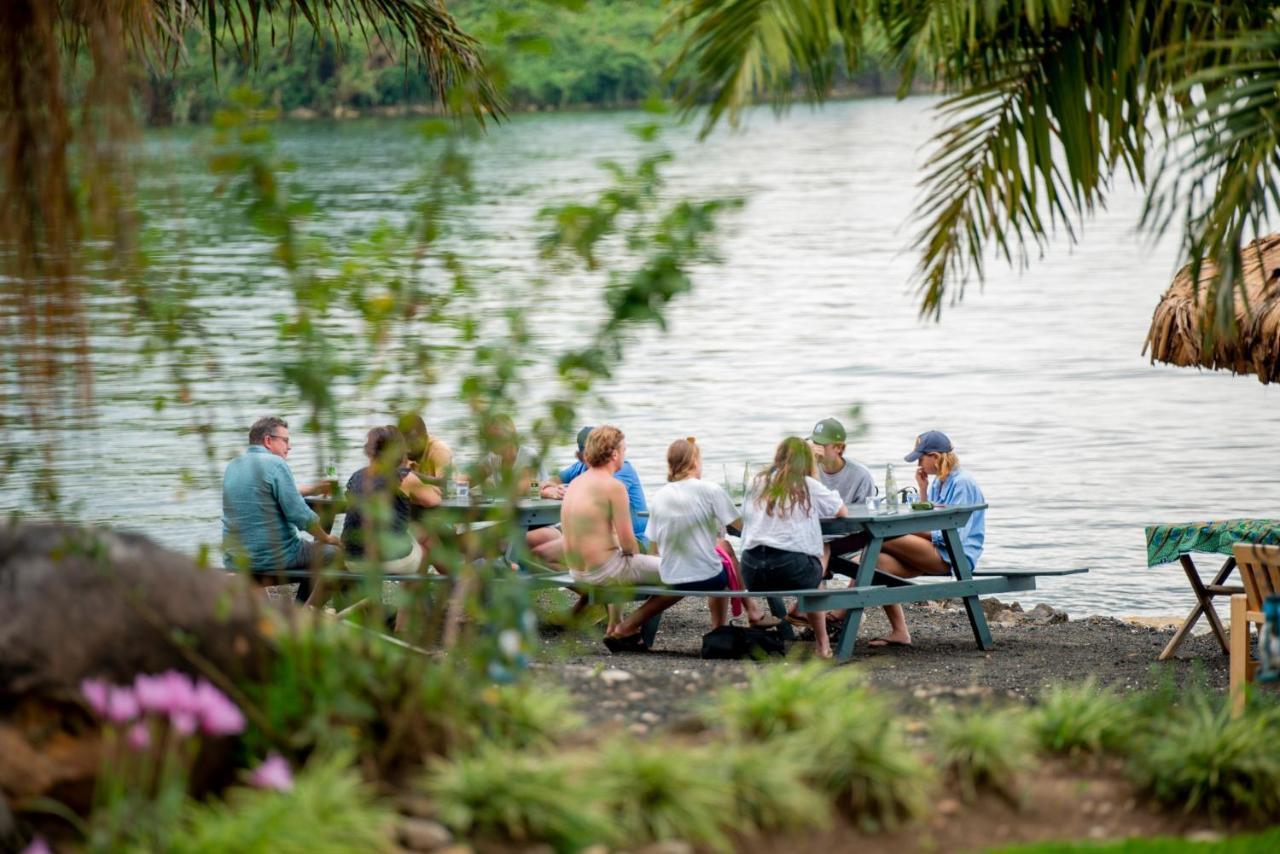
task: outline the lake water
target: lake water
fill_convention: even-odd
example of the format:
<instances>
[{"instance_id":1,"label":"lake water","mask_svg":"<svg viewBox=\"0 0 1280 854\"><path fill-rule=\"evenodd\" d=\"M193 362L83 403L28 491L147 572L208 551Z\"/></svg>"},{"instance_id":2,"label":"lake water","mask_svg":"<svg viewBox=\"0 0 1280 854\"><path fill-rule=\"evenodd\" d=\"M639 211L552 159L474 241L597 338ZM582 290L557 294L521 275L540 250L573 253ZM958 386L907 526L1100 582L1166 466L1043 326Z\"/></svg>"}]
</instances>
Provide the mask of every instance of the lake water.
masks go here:
<instances>
[{"instance_id":1,"label":"lake water","mask_svg":"<svg viewBox=\"0 0 1280 854\"><path fill-rule=\"evenodd\" d=\"M870 428L849 449L882 479L885 461L898 461L925 428L945 430L988 496L986 567L1091 567L1090 574L1049 581L1022 602L1045 601L1075 614L1181 613L1192 601L1178 567L1146 568L1142 525L1150 522L1243 516L1280 517L1280 496L1271 457L1280 427L1279 391L1247 378L1150 365L1140 352L1152 309L1174 272L1174 239L1154 244L1135 230L1140 194L1122 186L1073 249L1061 239L1025 274L992 264L984 291L974 287L936 323L921 320L907 282L913 266L911 213L931 128L930 99L853 101L776 118L765 110L750 115L747 129L698 142L691 128L672 129L668 192L677 196L745 195L746 206L727 220L720 265L700 271L695 292L673 306L667 332L647 328L632 340L627 360L585 414L585 423L617 422L627 432L630 457L651 493L664 482L664 449L673 438L697 435L709 477L740 479L743 460L767 460L777 440L860 403ZM268 246L218 197L204 166L205 131L149 135L145 193L150 224L162 234L154 260L157 277L181 268L205 285L198 303L217 368L194 356L181 359L198 379L196 401L155 411L151 401L172 392L165 366L139 357L127 300L102 298L95 304L94 357L99 376L95 422L61 421L58 463L70 515L82 521L134 528L185 551L219 540L219 472L255 416L275 411L300 423L304 413L275 383L273 313L289 309L289 298L266 256ZM527 287L537 268L534 213L545 204L584 196L604 185L599 158L629 161L641 147L627 132L635 113L517 116L473 147L477 195L460 249L488 274L480 302L495 317L509 304L525 307L538 360L528 373L531 398L548 388L551 358L599 318L601 293L582 275L553 276L535 295ZM402 220L411 200L401 189L426 158L411 121L283 125L275 131L280 150L299 164L294 177L328 214L324 233L337 249L382 219ZM0 512L23 508L33 459L26 455L21 403L8 371L0 386L4 452L20 455L0 494ZM347 400L342 474L357 467L364 430L386 418L379 403L366 397ZM433 430L451 439L462 408L446 395L428 413ZM302 480L316 473L317 456L295 425L294 469ZM216 424L212 461L185 427L207 417ZM902 464L899 483L909 483L912 467Z\"/></svg>"}]
</instances>

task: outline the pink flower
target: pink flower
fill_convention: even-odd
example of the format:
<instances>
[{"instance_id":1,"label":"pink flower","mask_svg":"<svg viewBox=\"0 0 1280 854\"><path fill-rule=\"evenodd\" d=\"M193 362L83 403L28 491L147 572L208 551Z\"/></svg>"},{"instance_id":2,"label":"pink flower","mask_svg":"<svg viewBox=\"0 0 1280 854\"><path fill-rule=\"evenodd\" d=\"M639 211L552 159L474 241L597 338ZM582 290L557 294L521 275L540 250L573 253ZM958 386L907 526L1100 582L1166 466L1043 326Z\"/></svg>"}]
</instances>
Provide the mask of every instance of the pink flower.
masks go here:
<instances>
[{"instance_id":1,"label":"pink flower","mask_svg":"<svg viewBox=\"0 0 1280 854\"><path fill-rule=\"evenodd\" d=\"M142 711L168 715L172 705L171 694L166 676L151 676L144 674L139 674L135 677L134 686L134 691Z\"/></svg>"},{"instance_id":2,"label":"pink flower","mask_svg":"<svg viewBox=\"0 0 1280 854\"><path fill-rule=\"evenodd\" d=\"M105 717L108 710L108 694L110 686L105 680L97 679L84 679L81 684L81 691L95 713Z\"/></svg>"},{"instance_id":3,"label":"pink flower","mask_svg":"<svg viewBox=\"0 0 1280 854\"><path fill-rule=\"evenodd\" d=\"M106 717L114 723L124 723L134 720L140 713L138 701L132 690L128 687L112 685L108 690Z\"/></svg>"},{"instance_id":4,"label":"pink flower","mask_svg":"<svg viewBox=\"0 0 1280 854\"><path fill-rule=\"evenodd\" d=\"M176 711L170 713L170 723L173 730L182 736L187 736L192 734L197 730L198 719L195 713L183 711Z\"/></svg>"},{"instance_id":5,"label":"pink flower","mask_svg":"<svg viewBox=\"0 0 1280 854\"><path fill-rule=\"evenodd\" d=\"M149 725L143 721L138 721L131 726L126 737L128 745L136 751L142 751L149 747L151 743L151 734Z\"/></svg>"},{"instance_id":6,"label":"pink flower","mask_svg":"<svg viewBox=\"0 0 1280 854\"><path fill-rule=\"evenodd\" d=\"M180 671L170 670L156 678L163 680L162 703L169 714L182 713L197 713L199 708L199 701L197 697L194 684L190 677Z\"/></svg>"},{"instance_id":7,"label":"pink flower","mask_svg":"<svg viewBox=\"0 0 1280 854\"><path fill-rule=\"evenodd\" d=\"M243 715L236 705L214 686L202 678L196 685L195 693L199 703L198 713L202 730L208 735L221 736L238 734L244 730L245 720Z\"/></svg>"},{"instance_id":8,"label":"pink flower","mask_svg":"<svg viewBox=\"0 0 1280 854\"><path fill-rule=\"evenodd\" d=\"M277 753L273 752L248 777L249 783L254 787L285 792L292 790L293 786L293 776L288 762Z\"/></svg>"},{"instance_id":9,"label":"pink flower","mask_svg":"<svg viewBox=\"0 0 1280 854\"><path fill-rule=\"evenodd\" d=\"M52 851L48 845L42 837L36 835L24 850L20 854L52 854Z\"/></svg>"}]
</instances>

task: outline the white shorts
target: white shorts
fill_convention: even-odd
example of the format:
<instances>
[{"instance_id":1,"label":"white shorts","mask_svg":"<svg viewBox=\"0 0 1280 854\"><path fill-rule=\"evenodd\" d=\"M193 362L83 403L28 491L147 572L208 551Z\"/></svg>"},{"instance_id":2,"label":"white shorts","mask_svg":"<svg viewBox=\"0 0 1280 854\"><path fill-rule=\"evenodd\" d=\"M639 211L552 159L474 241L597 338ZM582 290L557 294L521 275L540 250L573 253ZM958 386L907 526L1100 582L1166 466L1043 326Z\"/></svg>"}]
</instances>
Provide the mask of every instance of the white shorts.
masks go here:
<instances>
[{"instance_id":1,"label":"white shorts","mask_svg":"<svg viewBox=\"0 0 1280 854\"><path fill-rule=\"evenodd\" d=\"M376 571L386 575L400 575L417 574L425 554L416 539L412 539L412 546L410 552L404 557L375 564L366 561L354 560L348 562L348 569L359 572L369 572Z\"/></svg>"}]
</instances>

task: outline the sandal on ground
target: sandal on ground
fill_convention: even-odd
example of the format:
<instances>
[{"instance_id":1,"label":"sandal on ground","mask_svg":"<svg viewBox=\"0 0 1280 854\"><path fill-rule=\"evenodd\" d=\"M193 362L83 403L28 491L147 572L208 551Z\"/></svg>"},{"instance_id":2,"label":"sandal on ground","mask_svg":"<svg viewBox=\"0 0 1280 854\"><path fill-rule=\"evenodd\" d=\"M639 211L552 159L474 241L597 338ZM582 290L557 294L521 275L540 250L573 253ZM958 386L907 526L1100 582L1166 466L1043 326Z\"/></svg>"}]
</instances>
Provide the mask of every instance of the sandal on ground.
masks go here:
<instances>
[{"instance_id":1,"label":"sandal on ground","mask_svg":"<svg viewBox=\"0 0 1280 854\"><path fill-rule=\"evenodd\" d=\"M751 627L764 629L776 627L781 624L782 620L771 614L766 614L755 620L748 620ZM808 625L806 620L804 625Z\"/></svg>"},{"instance_id":2,"label":"sandal on ground","mask_svg":"<svg viewBox=\"0 0 1280 854\"><path fill-rule=\"evenodd\" d=\"M792 625L801 628L810 628L811 625L807 618L793 613L788 613L785 618L786 621Z\"/></svg>"},{"instance_id":3,"label":"sandal on ground","mask_svg":"<svg viewBox=\"0 0 1280 854\"><path fill-rule=\"evenodd\" d=\"M909 647L913 645L909 642L905 642L885 637L878 637L869 640L866 646L874 648L899 647Z\"/></svg>"},{"instance_id":4,"label":"sandal on ground","mask_svg":"<svg viewBox=\"0 0 1280 854\"><path fill-rule=\"evenodd\" d=\"M625 636L614 636L604 635L603 642L611 653L634 652L648 652L648 647L644 640L641 631Z\"/></svg>"}]
</instances>

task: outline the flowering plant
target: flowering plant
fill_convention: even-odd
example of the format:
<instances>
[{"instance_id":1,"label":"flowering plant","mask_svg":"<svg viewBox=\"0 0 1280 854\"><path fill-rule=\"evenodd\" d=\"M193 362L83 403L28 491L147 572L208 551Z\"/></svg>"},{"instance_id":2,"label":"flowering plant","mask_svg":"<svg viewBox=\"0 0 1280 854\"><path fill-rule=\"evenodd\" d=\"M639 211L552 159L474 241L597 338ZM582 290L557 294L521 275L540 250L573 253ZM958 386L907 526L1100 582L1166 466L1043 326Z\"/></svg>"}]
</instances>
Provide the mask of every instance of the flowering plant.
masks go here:
<instances>
[{"instance_id":1,"label":"flowering plant","mask_svg":"<svg viewBox=\"0 0 1280 854\"><path fill-rule=\"evenodd\" d=\"M158 675L139 674L131 685L112 684L100 679L85 679L80 689L90 708L104 721L102 758L88 843L89 850L116 850L126 838L157 851L166 848L166 837L176 826L187 795L191 770L204 737L230 737L243 733L246 719L238 706L209 681L172 670ZM286 791L292 786L291 770L283 758L274 754L247 778L251 785Z\"/></svg>"}]
</instances>

